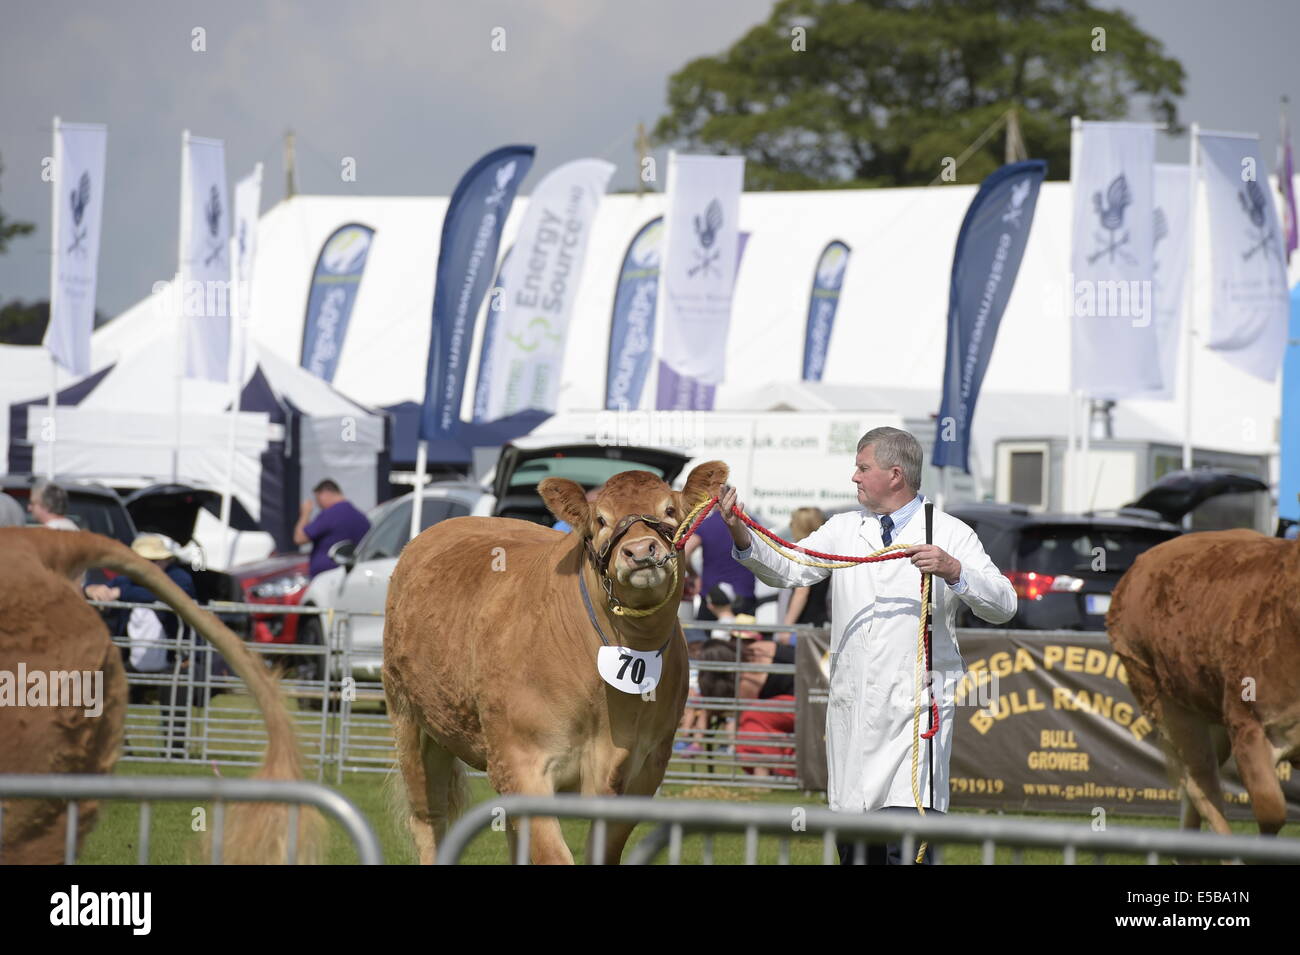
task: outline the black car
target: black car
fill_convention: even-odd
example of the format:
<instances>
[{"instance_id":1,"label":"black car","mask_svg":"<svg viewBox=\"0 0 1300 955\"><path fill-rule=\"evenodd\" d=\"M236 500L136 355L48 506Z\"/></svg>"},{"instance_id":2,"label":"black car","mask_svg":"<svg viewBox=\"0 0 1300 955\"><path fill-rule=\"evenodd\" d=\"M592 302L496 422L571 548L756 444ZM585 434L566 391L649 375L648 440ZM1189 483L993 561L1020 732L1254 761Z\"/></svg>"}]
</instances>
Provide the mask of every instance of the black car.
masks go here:
<instances>
[{"instance_id":1,"label":"black car","mask_svg":"<svg viewBox=\"0 0 1300 955\"><path fill-rule=\"evenodd\" d=\"M1212 500L1268 493L1268 485L1252 475L1212 467L1166 474L1134 502L1112 513L1066 514L1030 511L1025 506L989 503L956 505L949 512L972 527L995 565L1010 579L1020 601L1017 615L1003 627L1015 629L1103 630L1112 590L1140 553L1184 532L1177 522L1196 510L1198 530L1231 526L1232 513L1202 507ZM958 626L990 627L963 605L958 615Z\"/></svg>"},{"instance_id":2,"label":"black car","mask_svg":"<svg viewBox=\"0 0 1300 955\"><path fill-rule=\"evenodd\" d=\"M219 508L219 496L211 491L180 485L154 485L131 494L126 501L112 488L96 483L69 478L56 478L56 483L66 491L68 498L68 516L78 528L113 538L129 546L140 532L163 533L181 546L191 543L199 509L205 507L212 510ZM199 602L220 601L242 602L243 590L237 578L227 573L199 567L190 567ZM36 477L29 475L0 476L0 489L27 507ZM245 615L223 615L219 617L238 633L245 636L248 627ZM87 574L87 583L111 582L112 572L92 571ZM240 528L252 521L238 507L234 524ZM28 523L35 523L29 512Z\"/></svg>"},{"instance_id":3,"label":"black car","mask_svg":"<svg viewBox=\"0 0 1300 955\"><path fill-rule=\"evenodd\" d=\"M955 506L949 512L973 528L993 563L1009 578L1019 598L1019 610L1010 622L996 626L1013 629L1061 630L1103 630L1113 588L1141 552L1181 534L1180 527L1154 517L1036 513L1023 506L985 503ZM963 605L959 611L958 627L991 627Z\"/></svg>"}]
</instances>

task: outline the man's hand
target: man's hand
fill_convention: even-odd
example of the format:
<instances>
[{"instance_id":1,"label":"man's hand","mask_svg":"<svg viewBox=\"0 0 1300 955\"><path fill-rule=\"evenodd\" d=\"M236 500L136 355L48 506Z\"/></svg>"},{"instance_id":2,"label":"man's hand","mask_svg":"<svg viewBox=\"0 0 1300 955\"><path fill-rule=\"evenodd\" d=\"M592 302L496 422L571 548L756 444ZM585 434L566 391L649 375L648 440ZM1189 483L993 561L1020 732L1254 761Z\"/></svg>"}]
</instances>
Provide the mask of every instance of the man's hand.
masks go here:
<instances>
[{"instance_id":1,"label":"man's hand","mask_svg":"<svg viewBox=\"0 0 1300 955\"><path fill-rule=\"evenodd\" d=\"M300 518L309 518L315 507L315 502L309 498L302 501L300 508Z\"/></svg>"},{"instance_id":2,"label":"man's hand","mask_svg":"<svg viewBox=\"0 0 1300 955\"><path fill-rule=\"evenodd\" d=\"M99 601L110 601L117 600L120 596L120 589L100 584L93 584L85 587L85 594L89 599Z\"/></svg>"},{"instance_id":3,"label":"man's hand","mask_svg":"<svg viewBox=\"0 0 1300 955\"><path fill-rule=\"evenodd\" d=\"M958 582L962 570L960 562L937 546L933 545L917 545L906 549L904 553L908 556L912 564L923 573L931 573L941 578L952 587Z\"/></svg>"},{"instance_id":4,"label":"man's hand","mask_svg":"<svg viewBox=\"0 0 1300 955\"><path fill-rule=\"evenodd\" d=\"M718 505L725 523L737 549L742 551L749 547L751 543L750 532L740 517L733 513L733 506L743 512L743 506L738 501L736 488L726 485L722 485L721 494Z\"/></svg>"}]
</instances>

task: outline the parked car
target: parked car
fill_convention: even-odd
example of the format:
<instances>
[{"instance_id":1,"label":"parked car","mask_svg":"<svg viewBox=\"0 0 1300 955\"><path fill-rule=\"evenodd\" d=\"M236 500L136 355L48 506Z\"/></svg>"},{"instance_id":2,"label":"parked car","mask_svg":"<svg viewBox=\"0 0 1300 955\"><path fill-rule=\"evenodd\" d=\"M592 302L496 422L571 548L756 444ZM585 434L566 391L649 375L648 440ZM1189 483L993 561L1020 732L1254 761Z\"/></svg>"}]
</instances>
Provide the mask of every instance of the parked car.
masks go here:
<instances>
[{"instance_id":1,"label":"parked car","mask_svg":"<svg viewBox=\"0 0 1300 955\"><path fill-rule=\"evenodd\" d=\"M1017 615L1004 627L1018 629L1103 630L1112 590L1140 553L1184 532L1178 523L1185 516L1218 496L1267 493L1269 486L1255 476L1219 469L1206 468L1167 474L1134 502L1114 512L1073 514L1034 512L1023 506L1000 504L968 504L953 506L949 512L973 527L993 562L1011 581L1020 600ZM959 612L958 626L990 627L963 606Z\"/></svg>"},{"instance_id":2,"label":"parked car","mask_svg":"<svg viewBox=\"0 0 1300 955\"><path fill-rule=\"evenodd\" d=\"M993 563L1009 578L1019 599L1019 609L1011 621L998 627L1041 630L1102 630L1114 586L1141 552L1181 534L1181 528L1154 517L1085 515L1033 512L1024 506L986 503L950 507L950 513L972 527ZM963 606L959 610L958 627L992 627Z\"/></svg>"},{"instance_id":3,"label":"parked car","mask_svg":"<svg viewBox=\"0 0 1300 955\"><path fill-rule=\"evenodd\" d=\"M163 533L183 549L178 557L188 564L199 604L214 601L242 602L244 594L240 581L230 574L205 568L201 563L187 559L186 548L192 548L194 528L200 508L213 506L221 498L214 491L183 485L157 485L134 492L124 500L115 490L100 483L56 476L55 480L68 494L68 516L79 528L113 538L129 546L139 533ZM27 506L36 477L31 475L8 475L0 477L0 489ZM243 639L248 639L249 623L247 614L222 613L217 616ZM87 573L86 583L112 583L117 576L113 571L95 570ZM228 667L219 657L214 659L214 674L229 673ZM29 513L28 524L36 523Z\"/></svg>"},{"instance_id":4,"label":"parked car","mask_svg":"<svg viewBox=\"0 0 1300 955\"><path fill-rule=\"evenodd\" d=\"M342 565L320 574L310 582L302 597L302 605L348 611L351 615L352 675L359 680L378 681L381 662L383 619L388 582L401 551L409 539L414 496L413 492L380 505L369 513L371 528L359 542L343 542L331 549L331 555ZM469 516L483 492L472 484L446 482L425 486L421 509L421 530L452 517ZM321 624L316 617L303 617L299 624L300 642L314 644L323 643ZM319 680L321 673L319 665L309 675Z\"/></svg>"},{"instance_id":5,"label":"parked car","mask_svg":"<svg viewBox=\"0 0 1300 955\"><path fill-rule=\"evenodd\" d=\"M247 602L279 606L297 606L305 595L309 581L309 557L296 551L269 555L262 560L241 564L231 569L231 573L239 579ZM299 615L289 613L255 614L251 618L250 639L256 643L273 643L292 644L298 642Z\"/></svg>"},{"instance_id":6,"label":"parked car","mask_svg":"<svg viewBox=\"0 0 1300 955\"><path fill-rule=\"evenodd\" d=\"M521 438L504 446L496 467L481 486L470 482L441 482L424 487L420 529L457 516L500 516L528 520L550 527L555 522L535 488L540 481L551 476L570 478L587 489L601 485L618 472L634 469L648 470L671 484L690 460L686 454L667 448L605 446L586 440L558 440L552 436ZM382 657L383 617L388 583L410 531L413 492L380 505L371 515L371 529L359 543L336 545L332 553L342 566L318 575L308 587L303 604L352 612L352 673L357 679L378 680ZM303 627L316 627L316 622L305 618Z\"/></svg>"}]
</instances>

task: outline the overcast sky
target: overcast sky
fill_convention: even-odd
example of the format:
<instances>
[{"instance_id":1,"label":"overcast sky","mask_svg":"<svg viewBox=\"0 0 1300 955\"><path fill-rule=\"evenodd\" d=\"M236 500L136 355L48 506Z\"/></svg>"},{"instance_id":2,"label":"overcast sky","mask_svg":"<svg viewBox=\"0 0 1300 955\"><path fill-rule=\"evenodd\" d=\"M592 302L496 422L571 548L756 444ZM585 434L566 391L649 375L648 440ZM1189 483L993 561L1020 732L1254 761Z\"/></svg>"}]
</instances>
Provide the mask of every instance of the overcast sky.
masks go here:
<instances>
[{"instance_id":1,"label":"overcast sky","mask_svg":"<svg viewBox=\"0 0 1300 955\"><path fill-rule=\"evenodd\" d=\"M265 164L263 210L283 197L282 133L291 126L297 134L299 192L445 196L474 158L506 142L535 143L539 154L525 194L539 174L567 159L599 155L619 165L610 189L634 186L634 134L638 119L650 126L664 109L667 77L693 57L718 52L767 16L772 0L533 0L403 0L187 3L134 0L13 3L0 14L0 205L8 216L37 223L37 233L14 241L0 261L0 300L46 298L49 285L49 186L40 180L41 159L51 153L51 118L108 124L109 139L97 306L111 316L130 306L176 270L180 132L225 139L231 183L261 161ZM1179 116L1209 128L1262 132L1265 161L1273 163L1279 94L1300 102L1300 0L1121 0L1145 30L1160 38L1189 74ZM1186 159L1186 141L1161 143L1160 159ZM490 50L492 28L505 27L506 52ZM356 182L341 181L342 158L356 159ZM192 51L192 30L202 27L207 51Z\"/></svg>"}]
</instances>

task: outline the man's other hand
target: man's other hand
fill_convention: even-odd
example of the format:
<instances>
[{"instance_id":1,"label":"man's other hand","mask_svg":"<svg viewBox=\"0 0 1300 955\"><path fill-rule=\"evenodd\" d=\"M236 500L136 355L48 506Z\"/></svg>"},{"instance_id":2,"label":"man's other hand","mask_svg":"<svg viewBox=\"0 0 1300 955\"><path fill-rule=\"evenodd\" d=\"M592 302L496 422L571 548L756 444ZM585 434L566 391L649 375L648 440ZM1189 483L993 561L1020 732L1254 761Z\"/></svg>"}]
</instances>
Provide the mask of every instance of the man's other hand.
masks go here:
<instances>
[{"instance_id":1,"label":"man's other hand","mask_svg":"<svg viewBox=\"0 0 1300 955\"><path fill-rule=\"evenodd\" d=\"M906 549L904 553L908 556L912 564L922 572L936 575L952 586L958 582L962 570L960 562L937 546L933 545L917 545Z\"/></svg>"}]
</instances>

